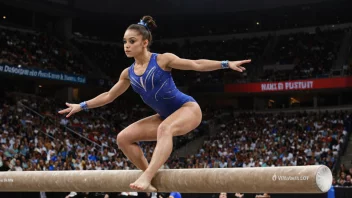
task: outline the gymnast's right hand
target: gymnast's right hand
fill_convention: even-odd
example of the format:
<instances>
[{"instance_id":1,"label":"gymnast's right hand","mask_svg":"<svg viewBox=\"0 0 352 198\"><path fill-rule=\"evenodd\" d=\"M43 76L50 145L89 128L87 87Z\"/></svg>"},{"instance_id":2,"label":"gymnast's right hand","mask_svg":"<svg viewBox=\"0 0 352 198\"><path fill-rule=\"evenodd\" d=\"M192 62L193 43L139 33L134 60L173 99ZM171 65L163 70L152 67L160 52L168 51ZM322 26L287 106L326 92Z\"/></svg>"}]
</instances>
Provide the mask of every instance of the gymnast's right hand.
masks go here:
<instances>
[{"instance_id":1,"label":"gymnast's right hand","mask_svg":"<svg viewBox=\"0 0 352 198\"><path fill-rule=\"evenodd\" d=\"M68 115L66 115L66 118L70 117L72 115L81 111L82 109L80 105L78 104L73 104L67 103L65 104L69 107L58 112L59 114L63 114L68 113Z\"/></svg>"}]
</instances>

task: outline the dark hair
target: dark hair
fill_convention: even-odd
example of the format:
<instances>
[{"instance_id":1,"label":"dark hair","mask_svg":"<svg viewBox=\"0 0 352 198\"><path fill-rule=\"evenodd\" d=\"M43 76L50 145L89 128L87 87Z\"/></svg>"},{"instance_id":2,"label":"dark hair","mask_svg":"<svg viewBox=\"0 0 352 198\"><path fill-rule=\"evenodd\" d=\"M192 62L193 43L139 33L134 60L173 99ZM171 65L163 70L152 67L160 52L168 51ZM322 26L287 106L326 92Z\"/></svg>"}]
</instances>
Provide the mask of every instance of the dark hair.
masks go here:
<instances>
[{"instance_id":1,"label":"dark hair","mask_svg":"<svg viewBox=\"0 0 352 198\"><path fill-rule=\"evenodd\" d=\"M132 29L138 31L142 36L144 41L146 38L149 42L148 47L149 48L152 43L152 36L151 31L155 29L157 26L154 20L151 16L143 16L141 20L147 27L146 27L143 25L136 23L138 24L133 24L128 27L127 29Z\"/></svg>"}]
</instances>

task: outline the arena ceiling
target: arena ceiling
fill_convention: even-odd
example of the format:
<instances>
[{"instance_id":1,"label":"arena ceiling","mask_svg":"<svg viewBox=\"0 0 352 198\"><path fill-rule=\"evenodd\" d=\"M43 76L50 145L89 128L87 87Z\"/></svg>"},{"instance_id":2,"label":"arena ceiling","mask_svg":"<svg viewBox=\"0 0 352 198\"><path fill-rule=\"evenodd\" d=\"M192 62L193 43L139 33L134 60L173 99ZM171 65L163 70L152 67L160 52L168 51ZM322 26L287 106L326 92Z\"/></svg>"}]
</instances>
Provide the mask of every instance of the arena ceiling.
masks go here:
<instances>
[{"instance_id":1,"label":"arena ceiling","mask_svg":"<svg viewBox=\"0 0 352 198\"><path fill-rule=\"evenodd\" d=\"M160 15L191 14L205 14L209 15L213 14L237 12L242 11L265 9L274 8L284 6L290 6L323 2L340 1L342 0L0 0L2 2L11 5L38 11L43 9L50 13L52 9L61 13L64 11L72 13L73 15L77 14L76 10L86 11L98 14L139 15L143 14Z\"/></svg>"},{"instance_id":2,"label":"arena ceiling","mask_svg":"<svg viewBox=\"0 0 352 198\"><path fill-rule=\"evenodd\" d=\"M190 14L196 14L205 13L209 14L214 13L233 12L272 8L283 6L288 6L321 2L328 0L147 0L83 0L73 0L76 8L93 12L115 13L126 14L138 14L142 13L159 14L177 14L181 13Z\"/></svg>"}]
</instances>

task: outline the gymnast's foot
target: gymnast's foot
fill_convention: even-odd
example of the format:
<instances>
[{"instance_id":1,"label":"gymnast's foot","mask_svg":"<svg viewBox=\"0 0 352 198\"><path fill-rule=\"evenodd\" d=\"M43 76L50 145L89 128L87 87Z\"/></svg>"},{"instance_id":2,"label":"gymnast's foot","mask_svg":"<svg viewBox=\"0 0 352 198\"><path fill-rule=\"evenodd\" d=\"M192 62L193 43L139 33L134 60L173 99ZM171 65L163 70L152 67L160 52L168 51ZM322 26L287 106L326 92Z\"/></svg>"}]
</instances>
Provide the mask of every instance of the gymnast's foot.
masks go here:
<instances>
[{"instance_id":1,"label":"gymnast's foot","mask_svg":"<svg viewBox=\"0 0 352 198\"><path fill-rule=\"evenodd\" d=\"M153 186L151 184L151 178L149 178L146 174L142 174L135 182L130 184L130 188L133 189L146 192L157 192L157 189Z\"/></svg>"}]
</instances>

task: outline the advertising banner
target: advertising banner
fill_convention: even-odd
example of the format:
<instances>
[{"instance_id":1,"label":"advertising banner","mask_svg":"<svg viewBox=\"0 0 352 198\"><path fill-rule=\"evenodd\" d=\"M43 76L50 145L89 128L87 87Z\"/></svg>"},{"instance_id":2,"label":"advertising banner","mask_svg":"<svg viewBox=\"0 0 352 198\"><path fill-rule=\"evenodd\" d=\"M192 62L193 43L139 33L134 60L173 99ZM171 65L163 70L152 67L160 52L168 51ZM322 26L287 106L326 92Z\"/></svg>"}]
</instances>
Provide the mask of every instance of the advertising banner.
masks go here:
<instances>
[{"instance_id":1,"label":"advertising banner","mask_svg":"<svg viewBox=\"0 0 352 198\"><path fill-rule=\"evenodd\" d=\"M28 68L24 67L12 66L4 64L0 64L0 73L16 75L21 76L33 77L38 78L43 78L51 80L58 80L62 81L78 83L85 84L86 82L86 77L72 74L68 74L60 72L54 71L42 70L44 69Z\"/></svg>"},{"instance_id":2,"label":"advertising banner","mask_svg":"<svg viewBox=\"0 0 352 198\"><path fill-rule=\"evenodd\" d=\"M300 80L289 81L273 82L247 83L248 84L231 84L225 85L225 92L240 93L249 93L272 92L286 91L305 90L327 89L338 88L345 88L352 87L352 77L341 77L339 78L326 78L322 79Z\"/></svg>"}]
</instances>

